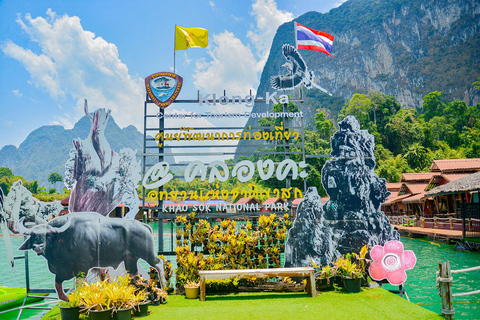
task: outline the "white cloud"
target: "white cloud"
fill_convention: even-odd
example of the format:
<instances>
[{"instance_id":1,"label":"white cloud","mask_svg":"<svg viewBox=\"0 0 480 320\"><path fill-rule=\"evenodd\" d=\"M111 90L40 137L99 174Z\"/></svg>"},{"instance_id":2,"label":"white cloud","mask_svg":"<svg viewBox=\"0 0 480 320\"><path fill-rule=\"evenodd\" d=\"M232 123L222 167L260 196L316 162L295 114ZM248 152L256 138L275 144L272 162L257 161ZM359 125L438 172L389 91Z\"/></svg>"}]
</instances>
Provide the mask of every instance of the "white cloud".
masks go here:
<instances>
[{"instance_id":1,"label":"white cloud","mask_svg":"<svg viewBox=\"0 0 480 320\"><path fill-rule=\"evenodd\" d=\"M272 0L254 0L251 15L255 18L256 24L246 35L254 46L256 55L251 47L244 44L231 32L227 31L213 35L209 45L209 52L210 60L204 59L197 61L194 76L196 88L204 92L221 94L225 89L228 95L247 95L251 89L255 92L259 82L259 75L265 64L273 38L278 27L285 22L293 19L293 14L289 12L278 10L276 2ZM231 108L241 111L236 107L226 106L224 112Z\"/></svg>"},{"instance_id":2,"label":"white cloud","mask_svg":"<svg viewBox=\"0 0 480 320\"><path fill-rule=\"evenodd\" d=\"M235 21L238 22L244 21L244 18L236 16L232 14L229 16L229 17Z\"/></svg>"},{"instance_id":3,"label":"white cloud","mask_svg":"<svg viewBox=\"0 0 480 320\"><path fill-rule=\"evenodd\" d=\"M7 126L11 126L13 125L13 121L5 119L0 117L0 123L3 123L7 125Z\"/></svg>"},{"instance_id":4,"label":"white cloud","mask_svg":"<svg viewBox=\"0 0 480 320\"><path fill-rule=\"evenodd\" d=\"M30 74L32 84L45 90L55 99L62 100L69 98L76 100L76 119L83 115L83 99L87 97L92 110L100 107L111 109L113 117L121 127L132 124L142 128L142 112L131 112L133 106L142 107L144 98L143 89L143 79L130 76L127 66L120 60L117 47L91 32L84 30L78 17L65 15L59 17L49 9L47 13L47 19L42 17L32 18L30 14L26 14L24 18L18 17L17 21L21 27L29 36L32 41L38 43L41 53L37 54L10 41L6 42L1 48L5 54L21 62ZM54 121L68 125L68 121L60 117Z\"/></svg>"},{"instance_id":5,"label":"white cloud","mask_svg":"<svg viewBox=\"0 0 480 320\"><path fill-rule=\"evenodd\" d=\"M25 49L9 41L7 41L2 47L2 49L6 55L14 58L23 64L32 77L33 83L35 86L44 88L49 92L52 97L56 98L65 95L59 84L54 64L51 58L44 54L38 55L27 49Z\"/></svg>"},{"instance_id":6,"label":"white cloud","mask_svg":"<svg viewBox=\"0 0 480 320\"><path fill-rule=\"evenodd\" d=\"M188 66L193 60L194 59L189 59L189 58L186 52L184 52L184 66Z\"/></svg>"},{"instance_id":7,"label":"white cloud","mask_svg":"<svg viewBox=\"0 0 480 320\"><path fill-rule=\"evenodd\" d=\"M71 129L74 127L75 123L69 114L66 113L62 116L57 116L53 115L53 118L56 120L51 121L51 123L49 124L56 125L60 125L64 127L66 129Z\"/></svg>"},{"instance_id":8,"label":"white cloud","mask_svg":"<svg viewBox=\"0 0 480 320\"><path fill-rule=\"evenodd\" d=\"M338 0L340 1L336 1L333 5L332 7L334 8L338 7L343 4L343 3L347 1L348 0Z\"/></svg>"},{"instance_id":9,"label":"white cloud","mask_svg":"<svg viewBox=\"0 0 480 320\"><path fill-rule=\"evenodd\" d=\"M247 35L255 46L258 55L263 66L267 59L272 42L272 41L279 26L286 22L293 20L294 16L292 13L278 9L275 0L255 0L252 5L252 15L256 21L256 30L250 30Z\"/></svg>"},{"instance_id":10,"label":"white cloud","mask_svg":"<svg viewBox=\"0 0 480 320\"><path fill-rule=\"evenodd\" d=\"M20 97L24 96L23 95L23 93L21 93L19 89L14 89L16 90L12 90L12 92L15 96Z\"/></svg>"},{"instance_id":11,"label":"white cloud","mask_svg":"<svg viewBox=\"0 0 480 320\"><path fill-rule=\"evenodd\" d=\"M261 70L250 48L246 46L231 32L225 31L222 33L214 35L210 45L209 53L211 60L207 62L204 58L196 62L196 71L193 76L195 80L194 83L197 88L205 93L213 93L222 94L225 89L228 95L247 95L251 89L255 89L258 84L257 73Z\"/></svg>"},{"instance_id":12,"label":"white cloud","mask_svg":"<svg viewBox=\"0 0 480 320\"><path fill-rule=\"evenodd\" d=\"M213 2L215 1L209 1L209 5L210 5L212 9L215 9L216 7L215 3Z\"/></svg>"}]
</instances>

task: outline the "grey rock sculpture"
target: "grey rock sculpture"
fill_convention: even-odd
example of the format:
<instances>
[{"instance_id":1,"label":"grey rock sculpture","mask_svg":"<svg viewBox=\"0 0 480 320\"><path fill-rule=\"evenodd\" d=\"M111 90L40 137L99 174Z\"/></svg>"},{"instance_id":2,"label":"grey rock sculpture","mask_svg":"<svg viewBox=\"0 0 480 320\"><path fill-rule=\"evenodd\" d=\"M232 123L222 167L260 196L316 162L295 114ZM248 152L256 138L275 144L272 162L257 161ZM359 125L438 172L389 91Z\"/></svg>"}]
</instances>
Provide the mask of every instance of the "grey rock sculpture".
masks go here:
<instances>
[{"instance_id":1,"label":"grey rock sculpture","mask_svg":"<svg viewBox=\"0 0 480 320\"><path fill-rule=\"evenodd\" d=\"M378 177L374 171L375 164L374 151L374 137L365 130L361 130L358 121L352 116L348 116L339 123L339 130L331 137L332 159L326 162L322 170L322 183L330 198L323 207L316 188L311 186L307 191L304 200L300 203L295 220L289 232L285 248L285 267L302 266L311 266L311 259L317 264L328 265L343 254L360 251L361 247L367 244L371 247L375 245L381 245L390 240L399 240L399 233L394 230L384 213L380 210L380 206L389 195L385 180Z\"/></svg>"}]
</instances>

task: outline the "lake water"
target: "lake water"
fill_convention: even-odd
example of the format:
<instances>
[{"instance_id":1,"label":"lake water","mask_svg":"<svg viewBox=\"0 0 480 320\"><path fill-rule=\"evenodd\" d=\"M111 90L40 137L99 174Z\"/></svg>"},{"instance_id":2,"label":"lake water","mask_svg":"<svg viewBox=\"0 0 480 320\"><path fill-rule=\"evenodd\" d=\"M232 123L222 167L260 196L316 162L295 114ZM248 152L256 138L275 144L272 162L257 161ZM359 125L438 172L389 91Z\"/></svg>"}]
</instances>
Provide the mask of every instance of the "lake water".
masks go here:
<instances>
[{"instance_id":1,"label":"lake water","mask_svg":"<svg viewBox=\"0 0 480 320\"><path fill-rule=\"evenodd\" d=\"M453 269L461 269L480 265L480 253L455 251L452 245L441 244L419 239L401 238L406 250L413 250L417 257L417 263L414 269L406 271L408 278L405 286L409 297L412 302L437 313L441 314L441 301L436 286L435 273L438 269L438 262L449 260ZM25 275L24 260L16 260L17 273L13 274L7 262L3 238L0 237L0 281L0 285L12 287L25 287ZM36 256L31 250L29 254L30 274L30 288L54 288L54 276L48 271L45 258ZM454 298L455 319L473 319L480 318L480 294L464 297ZM480 270L467 273L454 274L453 293L480 290ZM165 248L171 242L170 224L164 224L164 234ZM14 237L12 241L14 248L18 248L23 241L23 237ZM0 315L0 319L16 319L16 315L8 318L4 315ZM30 319L38 319L40 315L29 315ZM65 282L64 287L72 286L72 281ZM15 251L15 255L23 255L23 252ZM152 225L156 234L158 226ZM155 245L157 250L158 243L157 238ZM388 289L393 287L383 286ZM169 257L172 261L175 257Z\"/></svg>"},{"instance_id":2,"label":"lake water","mask_svg":"<svg viewBox=\"0 0 480 320\"><path fill-rule=\"evenodd\" d=\"M454 245L441 244L419 239L402 238L401 240L406 250L413 250L417 257L417 263L414 269L407 271L407 281L405 284L406 291L411 301L420 305L425 308L440 314L441 312L441 300L436 287L436 277L435 273L438 269L438 261L450 261L452 270L463 269L480 265L480 252L467 252L457 251L453 249ZM480 319L480 294L470 296L460 297L454 297L455 319ZM457 293L480 290L480 270L466 273L453 274L453 293Z\"/></svg>"}]
</instances>

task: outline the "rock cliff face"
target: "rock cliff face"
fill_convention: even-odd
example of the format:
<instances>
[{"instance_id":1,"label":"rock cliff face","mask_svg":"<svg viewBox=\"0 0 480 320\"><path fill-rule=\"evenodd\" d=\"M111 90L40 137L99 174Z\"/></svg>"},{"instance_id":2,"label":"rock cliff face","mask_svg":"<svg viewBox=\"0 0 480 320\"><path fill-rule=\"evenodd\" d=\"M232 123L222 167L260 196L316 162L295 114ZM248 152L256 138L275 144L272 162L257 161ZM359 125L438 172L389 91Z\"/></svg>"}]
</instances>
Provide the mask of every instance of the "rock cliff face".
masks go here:
<instances>
[{"instance_id":1,"label":"rock cliff face","mask_svg":"<svg viewBox=\"0 0 480 320\"><path fill-rule=\"evenodd\" d=\"M348 116L339 123L339 129L331 139L332 153L332 159L326 162L322 170L322 183L330 198L323 207L315 187L308 189L298 209L296 218L290 230L285 248L285 267L310 265L309 259L313 259L317 264L329 264L342 254L354 252L358 253L363 245L368 244L371 248L375 245L381 245L390 240L399 240L398 232L394 230L383 212L380 211L380 206L389 195L385 179L381 179L375 174L374 141L373 136L365 130L361 130L358 122L353 116Z\"/></svg>"},{"instance_id":2,"label":"rock cliff face","mask_svg":"<svg viewBox=\"0 0 480 320\"><path fill-rule=\"evenodd\" d=\"M312 119L316 109L324 107L335 121L344 101L351 98L354 93L366 93L371 90L377 90L395 96L402 107L422 108L422 97L433 91L440 91L447 101L458 99L465 100L470 106L480 102L480 90L475 90L472 84L480 74L480 0L394 0L388 1L358 0L347 2L325 14L310 11L294 20L313 29L331 33L335 38L332 51L333 58L315 51L299 50L309 69L314 71L316 83L334 94L337 99L326 96L317 89L304 90L305 103L302 108L306 117L306 123L312 125ZM281 50L283 43L295 44L293 21L279 27L273 41L269 57L263 71L257 95L264 97L266 91L272 92L270 85L270 77L284 73L281 66L286 62ZM253 112L271 111L272 105L258 104L253 107ZM250 119L247 125L256 126L256 119ZM248 145L248 142L240 141L240 146ZM298 92L286 91L298 97Z\"/></svg>"}]
</instances>

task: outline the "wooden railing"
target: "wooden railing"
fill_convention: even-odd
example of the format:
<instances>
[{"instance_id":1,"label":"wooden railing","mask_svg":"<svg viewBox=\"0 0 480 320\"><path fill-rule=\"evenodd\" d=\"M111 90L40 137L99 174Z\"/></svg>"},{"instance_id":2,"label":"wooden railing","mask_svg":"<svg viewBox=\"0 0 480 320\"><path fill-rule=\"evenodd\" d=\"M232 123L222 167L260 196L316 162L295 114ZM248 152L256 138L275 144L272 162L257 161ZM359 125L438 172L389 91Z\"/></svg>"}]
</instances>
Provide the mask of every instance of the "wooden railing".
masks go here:
<instances>
[{"instance_id":1,"label":"wooden railing","mask_svg":"<svg viewBox=\"0 0 480 320\"><path fill-rule=\"evenodd\" d=\"M473 267L464 269L454 270L450 270L450 261L444 262L439 262L439 271L436 272L437 288L442 300L442 315L447 319L454 319L455 310L453 306L453 298L455 297L466 296L476 294L480 294L480 290L476 290L467 292L455 293L455 295L452 291L452 285L453 279L452 274L454 274L480 270L480 266Z\"/></svg>"},{"instance_id":2,"label":"wooden railing","mask_svg":"<svg viewBox=\"0 0 480 320\"><path fill-rule=\"evenodd\" d=\"M463 223L463 219L459 218L447 217L434 217L430 218L422 217L419 219L415 216L410 216L404 215L402 216L388 216L389 220L392 225L401 225L411 227L415 227L441 229L447 229L444 227L448 226L450 230L462 230ZM480 219L468 218L466 221L466 231L473 232L473 222L479 223Z\"/></svg>"}]
</instances>

